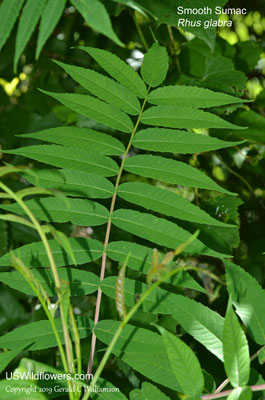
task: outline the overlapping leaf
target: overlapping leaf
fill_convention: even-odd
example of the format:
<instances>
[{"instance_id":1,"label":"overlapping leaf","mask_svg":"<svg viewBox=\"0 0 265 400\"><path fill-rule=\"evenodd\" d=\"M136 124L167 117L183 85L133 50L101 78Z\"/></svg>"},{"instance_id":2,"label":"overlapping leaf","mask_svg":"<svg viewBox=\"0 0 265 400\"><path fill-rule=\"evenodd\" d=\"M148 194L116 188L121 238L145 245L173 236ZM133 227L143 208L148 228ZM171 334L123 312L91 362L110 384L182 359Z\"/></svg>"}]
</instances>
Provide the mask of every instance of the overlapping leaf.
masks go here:
<instances>
[{"instance_id":1,"label":"overlapping leaf","mask_svg":"<svg viewBox=\"0 0 265 400\"><path fill-rule=\"evenodd\" d=\"M111 106L108 104L91 96L81 94L63 93L57 93L40 90L44 93L54 98L63 104L67 107L83 115L96 121L106 125L111 128L119 130L123 132L130 133L133 129L133 124L131 120L128 115L116 108Z\"/></svg>"},{"instance_id":2,"label":"overlapping leaf","mask_svg":"<svg viewBox=\"0 0 265 400\"><path fill-rule=\"evenodd\" d=\"M255 342L261 345L265 344L265 316L264 311L265 297L265 293L261 286L258 283L255 278L238 266L230 262L225 261L227 286L232 302L236 309L237 313L250 333Z\"/></svg>"},{"instance_id":3,"label":"overlapping leaf","mask_svg":"<svg viewBox=\"0 0 265 400\"><path fill-rule=\"evenodd\" d=\"M138 74L127 64L115 55L107 51L100 49L90 47L86 47L80 46L79 48L85 51L98 62L105 71L111 76L138 96L138 97L143 98L146 96L147 92L146 86Z\"/></svg>"},{"instance_id":4,"label":"overlapping leaf","mask_svg":"<svg viewBox=\"0 0 265 400\"><path fill-rule=\"evenodd\" d=\"M37 24L45 5L46 0L27 0L25 5L19 22L15 48L14 68L16 72L18 61L30 38Z\"/></svg>"},{"instance_id":5,"label":"overlapping leaf","mask_svg":"<svg viewBox=\"0 0 265 400\"><path fill-rule=\"evenodd\" d=\"M88 238L69 238L68 240L74 254L77 264L80 265L94 261L100 258L103 252L104 248L102 243L96 240ZM46 250L45 249L42 242L33 242L33 243L25 245L14 250L11 252L18 258L29 268L34 268L47 267L50 265ZM72 264L72 262L69 256L66 252L58 243L55 239L49 240L49 245L53 254L55 262L57 267L68 266ZM9 252L0 258L0 267L11 265L11 254Z\"/></svg>"},{"instance_id":6,"label":"overlapping leaf","mask_svg":"<svg viewBox=\"0 0 265 400\"><path fill-rule=\"evenodd\" d=\"M155 386L148 382L143 382L141 386L141 389L135 389L130 392L130 400L154 400L152 399L161 400L169 400L169 397L168 397L163 393Z\"/></svg>"},{"instance_id":7,"label":"overlapping leaf","mask_svg":"<svg viewBox=\"0 0 265 400\"><path fill-rule=\"evenodd\" d=\"M76 199L69 198L64 200L57 198L51 197L47 198L34 199L24 202L38 219L45 221L52 222L66 222L70 221L74 224L85 226L92 226L101 225L107 222L109 213L107 209L103 206L90 200ZM21 215L26 215L25 211L17 204L15 203L8 205L0 205L1 208Z\"/></svg>"},{"instance_id":8,"label":"overlapping leaf","mask_svg":"<svg viewBox=\"0 0 265 400\"><path fill-rule=\"evenodd\" d=\"M112 27L110 18L104 5L98 0L91 0L88 2L85 0L71 0L71 2L75 8L79 11L88 25L92 28L101 33L112 40L117 44L121 46L124 46L114 31Z\"/></svg>"},{"instance_id":9,"label":"overlapping leaf","mask_svg":"<svg viewBox=\"0 0 265 400\"><path fill-rule=\"evenodd\" d=\"M128 89L124 86L107 77L92 70L87 69L70 65L57 61L55 62L64 69L70 76L93 94L99 98L116 107L130 114L134 115L138 115L140 110L140 104L135 94L134 94Z\"/></svg>"},{"instance_id":10,"label":"overlapping leaf","mask_svg":"<svg viewBox=\"0 0 265 400\"><path fill-rule=\"evenodd\" d=\"M39 146L30 146L19 148L15 150L5 150L6 153L22 155L38 161L58 167L92 173L105 177L113 176L117 174L119 169L115 161L103 155L90 152L86 150L55 145L41 145Z\"/></svg>"},{"instance_id":11,"label":"overlapping leaf","mask_svg":"<svg viewBox=\"0 0 265 400\"><path fill-rule=\"evenodd\" d=\"M41 51L46 42L50 35L53 31L61 16L64 10L66 4L66 0L48 0L47 4L46 4L43 12L41 18L39 33L38 37L36 53L36 58L38 58Z\"/></svg>"},{"instance_id":12,"label":"overlapping leaf","mask_svg":"<svg viewBox=\"0 0 265 400\"><path fill-rule=\"evenodd\" d=\"M58 346L57 345L57 342L52 328L48 320L43 320L41 321L29 323L14 330L4 335L0 339L0 348L15 349L19 347L28 345L28 350L40 350ZM86 337L90 335L92 325L92 321L85 317L77 317L77 325L79 330L79 334L81 339ZM57 329L62 343L64 343L63 329L59 318L55 318L55 325Z\"/></svg>"},{"instance_id":13,"label":"overlapping leaf","mask_svg":"<svg viewBox=\"0 0 265 400\"><path fill-rule=\"evenodd\" d=\"M175 224L167 220L159 218L147 213L141 213L137 211L120 209L115 211L112 216L112 223L116 226L135 235L150 241L159 245L165 246L172 249L176 249L180 245L190 239L192 235ZM189 253L202 254L217 257L221 256L226 257L209 248L199 240L196 239L184 250Z\"/></svg>"},{"instance_id":14,"label":"overlapping leaf","mask_svg":"<svg viewBox=\"0 0 265 400\"><path fill-rule=\"evenodd\" d=\"M94 292L98 289L99 282L99 278L94 274L90 272L86 271L82 271L78 269L74 268L60 268L58 271L59 278L63 280L69 282L69 287L71 292L71 296L80 296L90 294ZM0 273L0 282L4 283L8 286L19 291L28 295L36 295L25 279L18 271L13 271L11 272L6 272ZM51 270L39 269L34 269L30 272L33 274L34 278L38 280L49 296L56 296L56 292L53 275Z\"/></svg>"},{"instance_id":15,"label":"overlapping leaf","mask_svg":"<svg viewBox=\"0 0 265 400\"><path fill-rule=\"evenodd\" d=\"M117 241L109 243L106 251L108 256L113 260L123 264L127 258L128 254L130 254L127 264L130 268L137 271L141 271L146 275L152 266L153 250L150 248L134 243L122 241ZM193 278L185 271L182 271L165 281L169 282L174 285L199 291L199 292L206 293L205 289ZM165 255L158 252L158 260L161 261ZM115 290L115 284L112 289ZM110 284L110 280L108 283Z\"/></svg>"},{"instance_id":16,"label":"overlapping leaf","mask_svg":"<svg viewBox=\"0 0 265 400\"><path fill-rule=\"evenodd\" d=\"M232 195L234 193L229 192L218 185L210 178L197 169L182 162L165 158L159 156L145 155L137 155L127 159L125 163L125 170L139 175L169 183L179 185L199 188L213 190Z\"/></svg>"},{"instance_id":17,"label":"overlapping leaf","mask_svg":"<svg viewBox=\"0 0 265 400\"><path fill-rule=\"evenodd\" d=\"M80 128L72 126L65 126L63 127L58 127L27 134L19 135L19 136L27 138L31 138L71 147L83 149L105 155L119 155L123 154L125 150L123 145L120 141L113 137L104 133L95 131L91 129Z\"/></svg>"}]
</instances>

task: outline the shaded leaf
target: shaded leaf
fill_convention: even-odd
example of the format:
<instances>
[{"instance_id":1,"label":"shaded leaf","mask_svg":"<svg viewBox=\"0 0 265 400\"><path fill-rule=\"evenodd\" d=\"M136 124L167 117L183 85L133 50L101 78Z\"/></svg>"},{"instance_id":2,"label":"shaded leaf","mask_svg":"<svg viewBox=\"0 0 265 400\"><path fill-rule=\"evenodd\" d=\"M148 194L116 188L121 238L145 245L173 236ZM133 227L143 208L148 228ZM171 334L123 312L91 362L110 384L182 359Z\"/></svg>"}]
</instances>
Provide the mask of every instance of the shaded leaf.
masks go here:
<instances>
[{"instance_id":1,"label":"shaded leaf","mask_svg":"<svg viewBox=\"0 0 265 400\"><path fill-rule=\"evenodd\" d=\"M135 235L157 244L161 246L165 246L172 249L176 249L180 245L187 241L192 235L175 224L169 221L154 216L150 214L142 213L137 211L118 209L112 215L112 221L114 225ZM191 252L197 254L203 254L218 257L224 257L225 255L220 254L210 249L199 240L195 239L185 250L185 252Z\"/></svg>"},{"instance_id":2,"label":"shaded leaf","mask_svg":"<svg viewBox=\"0 0 265 400\"><path fill-rule=\"evenodd\" d=\"M0 10L0 50L1 50L9 36L15 23L23 4L24 0L4 0L1 5Z\"/></svg>"},{"instance_id":3,"label":"shaded leaf","mask_svg":"<svg viewBox=\"0 0 265 400\"><path fill-rule=\"evenodd\" d=\"M36 26L44 8L46 0L27 0L27 1L23 9L22 14L19 20L18 30L16 40L15 48L14 65L14 69L16 73L18 60L19 59L25 48Z\"/></svg>"},{"instance_id":4,"label":"shaded leaf","mask_svg":"<svg viewBox=\"0 0 265 400\"><path fill-rule=\"evenodd\" d=\"M137 271L141 271L146 275L152 266L152 260L153 250L147 247L134 243L126 242L122 241L110 242L106 251L108 257L123 264L129 252L131 254L128 262L128 266L132 269ZM199 292L206 293L205 289L201 286L186 271L182 271L170 278L164 282L169 282L174 285L199 291ZM158 253L158 258L160 262L164 258L164 254Z\"/></svg>"},{"instance_id":5,"label":"shaded leaf","mask_svg":"<svg viewBox=\"0 0 265 400\"><path fill-rule=\"evenodd\" d=\"M88 25L93 29L101 33L113 41L118 45L124 47L123 43L119 39L112 27L110 18L104 5L98 0L89 0L89 3L85 0L70 0L73 5L81 14Z\"/></svg>"},{"instance_id":6,"label":"shaded leaf","mask_svg":"<svg viewBox=\"0 0 265 400\"><path fill-rule=\"evenodd\" d=\"M14 350L1 352L0 355L0 372L4 371L5 369L12 360L26 347L25 345L21 345L21 346L17 348Z\"/></svg>"},{"instance_id":7,"label":"shaded leaf","mask_svg":"<svg viewBox=\"0 0 265 400\"><path fill-rule=\"evenodd\" d=\"M143 382L141 386L141 389L135 389L130 392L130 400L154 400L152 399L161 400L169 400L169 398L156 387L150 383L148 382Z\"/></svg>"},{"instance_id":8,"label":"shaded leaf","mask_svg":"<svg viewBox=\"0 0 265 400\"><path fill-rule=\"evenodd\" d=\"M28 345L28 350L40 350L58 346L51 326L49 320L42 320L44 321L33 322L17 328L10 332L4 335L0 339L0 348L16 349L24 344L24 346ZM85 317L77 317L77 323L81 340L82 339L90 335L92 326L92 321ZM64 343L63 329L61 325L61 321L59 318L55 318L55 323L62 343Z\"/></svg>"},{"instance_id":9,"label":"shaded leaf","mask_svg":"<svg viewBox=\"0 0 265 400\"><path fill-rule=\"evenodd\" d=\"M100 258L103 252L104 248L102 243L96 240L88 238L69 238L70 244L78 265L91 262ZM47 254L42 242L33 242L11 251L17 257L29 268L33 268L48 267L50 264ZM71 265L71 259L58 243L54 239L49 241L49 245L53 254L55 262L58 267ZM9 253L0 258L0 266L11 266L11 254Z\"/></svg>"},{"instance_id":10,"label":"shaded leaf","mask_svg":"<svg viewBox=\"0 0 265 400\"><path fill-rule=\"evenodd\" d=\"M63 280L69 283L69 287L71 292L71 296L81 296L93 293L97 290L100 282L98 277L94 274L90 272L68 267L69 268L61 268L58 270L58 274L61 280ZM35 296L35 293L26 281L24 277L20 273L16 271L6 272L0 273L0 281L13 288L21 292L31 296ZM33 269L31 272L33 275L41 284L49 296L56 296L56 292L53 275L51 270L37 269Z\"/></svg>"},{"instance_id":11,"label":"shaded leaf","mask_svg":"<svg viewBox=\"0 0 265 400\"><path fill-rule=\"evenodd\" d=\"M41 17L39 32L37 44L36 55L36 59L38 59L40 53L47 40L53 31L61 16L64 10L66 4L66 0L48 0L47 4L46 4Z\"/></svg>"}]
</instances>

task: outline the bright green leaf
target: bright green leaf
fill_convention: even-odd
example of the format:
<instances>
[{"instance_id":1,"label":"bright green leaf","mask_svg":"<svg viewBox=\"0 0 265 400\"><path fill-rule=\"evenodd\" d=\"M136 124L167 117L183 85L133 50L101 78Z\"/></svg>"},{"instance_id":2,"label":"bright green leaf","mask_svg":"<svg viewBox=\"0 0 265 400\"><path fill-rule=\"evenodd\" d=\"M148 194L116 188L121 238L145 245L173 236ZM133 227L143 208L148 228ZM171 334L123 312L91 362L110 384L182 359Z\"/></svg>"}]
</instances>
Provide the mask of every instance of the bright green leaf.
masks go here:
<instances>
[{"instance_id":1,"label":"bright green leaf","mask_svg":"<svg viewBox=\"0 0 265 400\"><path fill-rule=\"evenodd\" d=\"M229 304L227 310L224 323L223 336L222 340L223 342L224 364L225 370L230 382L233 387L243 386L247 384L249 379L250 369L250 363L248 343L244 333L234 312L231 304Z\"/></svg>"},{"instance_id":2,"label":"bright green leaf","mask_svg":"<svg viewBox=\"0 0 265 400\"><path fill-rule=\"evenodd\" d=\"M239 388L235 388L227 398L227 400L251 400L252 398L252 390L248 387L237 387Z\"/></svg>"},{"instance_id":3,"label":"bright green leaf","mask_svg":"<svg viewBox=\"0 0 265 400\"><path fill-rule=\"evenodd\" d=\"M155 400L153 399L160 400L169 400L169 398L156 387L150 383L148 382L143 382L141 386L141 389L135 389L130 392L130 400Z\"/></svg>"},{"instance_id":4,"label":"bright green leaf","mask_svg":"<svg viewBox=\"0 0 265 400\"><path fill-rule=\"evenodd\" d=\"M201 395L204 385L204 380L202 371L198 360L194 352L190 349L191 348L177 337L163 328L158 326L157 327L162 336L164 344L172 370L180 387L182 393L190 395L192 399L197 399Z\"/></svg>"}]
</instances>

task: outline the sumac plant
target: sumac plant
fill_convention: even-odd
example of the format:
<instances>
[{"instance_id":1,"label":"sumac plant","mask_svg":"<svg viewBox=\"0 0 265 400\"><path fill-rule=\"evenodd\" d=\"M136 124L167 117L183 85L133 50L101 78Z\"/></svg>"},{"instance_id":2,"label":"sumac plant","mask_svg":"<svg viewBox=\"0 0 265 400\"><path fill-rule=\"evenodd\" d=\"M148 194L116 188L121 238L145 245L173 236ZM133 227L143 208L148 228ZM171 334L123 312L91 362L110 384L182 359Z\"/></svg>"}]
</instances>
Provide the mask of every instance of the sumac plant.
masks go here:
<instances>
[{"instance_id":1,"label":"sumac plant","mask_svg":"<svg viewBox=\"0 0 265 400\"><path fill-rule=\"evenodd\" d=\"M254 277L232 262L231 251L219 251L215 237L227 237L232 247L238 235L237 219L225 219L225 207L231 207L235 210L240 203L235 194L218 184L195 162L200 155L238 145L242 142L224 141L206 134L209 128L231 131L243 129L217 116L218 107L241 104L247 100L202 88L180 85L163 85L168 72L168 56L165 48L155 42L143 58L140 74L111 52L89 47L80 48L97 62L99 72L55 61L79 85L75 93L58 93L43 91L69 109L94 121L98 130L75 126L63 126L22 135L30 140L37 140L46 142L3 152L26 157L35 161L31 170L5 166L2 174L19 173L29 185L16 193L2 182L1 219L29 225L39 233L41 241L22 246L0 258L0 268L14 266L15 270L1 272L0 281L24 294L37 297L49 318L18 327L0 338L0 346L8 351L0 354L1 369L23 350L27 357L22 358L16 372L39 372L55 374L56 379L15 380L10 378L0 382L1 398L13 398L14 392L4 390L7 385L14 389L34 387L26 396L34 398L67 397L71 399L137 399L163 400L181 397L209 399L223 397L249 399L255 391L261 396L265 386L263 379L249 364L255 359L264 360L265 326L265 294ZM72 304L76 296L93 295L95 300L90 307L93 311L94 321L86 315L75 316ZM32 352L57 346L61 357L52 367L34 359ZM227 311L223 317L209 306L216 294L208 288L210 284L227 293ZM92 237L68 237L58 230L58 224L69 223L90 229ZM115 391L121 380L116 378L127 375L130 383L125 390ZM217 389L218 369L227 378ZM225 269L225 274L214 274L214 264ZM185 195L185 188L194 195L194 204ZM111 369L121 371L111 383ZM63 371L68 373L68 378L60 379L57 374ZM92 391L94 386L100 388L106 392ZM89 380L85 379L87 364ZM210 352L209 358L200 356Z\"/></svg>"}]
</instances>

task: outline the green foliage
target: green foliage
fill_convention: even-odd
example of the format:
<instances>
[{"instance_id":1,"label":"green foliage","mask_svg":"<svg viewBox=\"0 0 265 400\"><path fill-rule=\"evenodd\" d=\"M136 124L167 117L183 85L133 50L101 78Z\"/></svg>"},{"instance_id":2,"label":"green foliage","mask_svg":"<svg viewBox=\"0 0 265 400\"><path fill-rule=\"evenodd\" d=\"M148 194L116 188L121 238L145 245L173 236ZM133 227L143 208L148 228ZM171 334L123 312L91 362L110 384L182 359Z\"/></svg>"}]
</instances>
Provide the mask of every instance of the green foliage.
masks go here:
<instances>
[{"instance_id":1,"label":"green foliage","mask_svg":"<svg viewBox=\"0 0 265 400\"><path fill-rule=\"evenodd\" d=\"M78 374L92 371L94 376L88 384L108 391L84 391L81 400L144 399L206 398L251 399L252 391L264 391L263 369L265 332L263 276L262 272L264 244L262 227L264 203L264 148L258 144L264 142L264 80L262 42L256 34L258 13L253 27L242 17L233 17L233 30L198 27L186 27L193 36L177 28L176 2L169 0L116 0L4 1L0 4L0 77L1 118L0 131L1 153L4 163L0 171L0 280L1 284L0 305L0 371L25 371ZM78 384L65 379L52 381L35 380L31 382L36 391L29 398L47 398L38 389L58 385L64 394L52 392L49 396L79 400L82 395L75 390ZM230 34L240 38L240 25L250 32L251 38L231 46L223 37ZM13 398L4 390L7 385L19 390L24 382L13 380L0 380L0 398ZM177 4L186 7L205 7L203 1L183 0ZM203 15L190 15L189 19L203 22L210 17ZM12 81L11 63L22 72ZM225 0L214 0L208 7L225 6ZM224 390L228 377L230 386L228 393L213 393ZM85 388L88 382L85 376L81 381ZM11 33L17 20L17 33ZM137 51L146 48L144 57Z\"/></svg>"}]
</instances>

